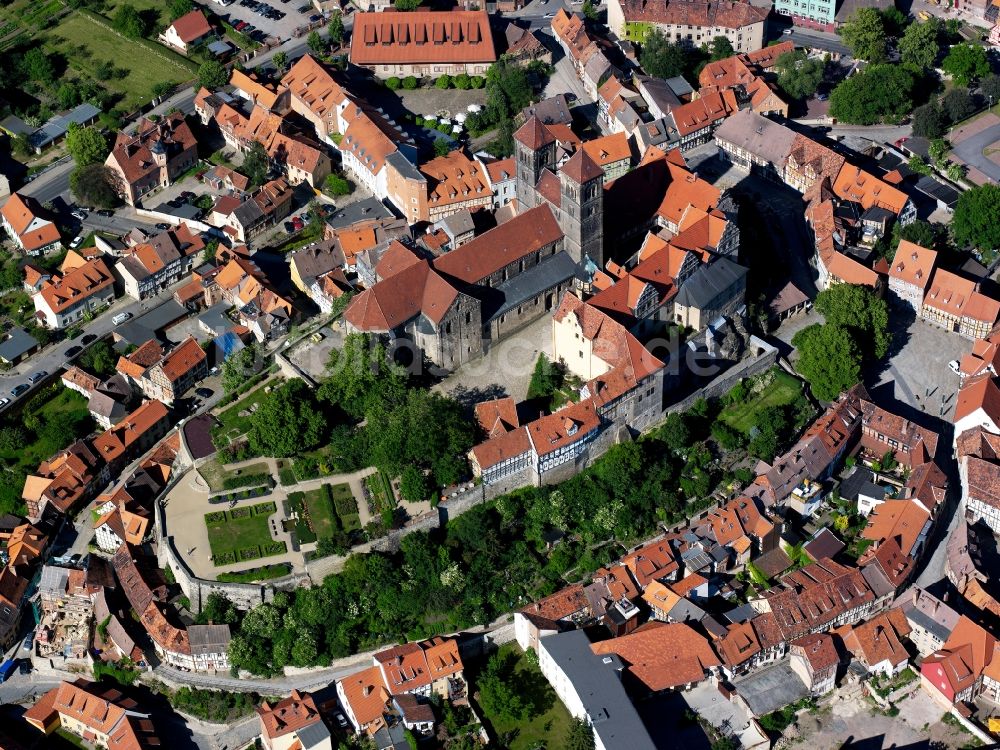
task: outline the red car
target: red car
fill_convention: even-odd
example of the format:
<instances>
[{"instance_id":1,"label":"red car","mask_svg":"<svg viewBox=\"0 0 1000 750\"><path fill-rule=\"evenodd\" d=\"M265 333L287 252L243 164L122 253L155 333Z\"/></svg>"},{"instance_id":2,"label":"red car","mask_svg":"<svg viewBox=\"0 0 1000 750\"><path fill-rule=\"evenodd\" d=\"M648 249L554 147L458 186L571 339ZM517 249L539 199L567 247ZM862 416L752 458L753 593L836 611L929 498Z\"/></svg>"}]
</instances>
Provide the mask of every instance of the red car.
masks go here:
<instances>
[{"instance_id":1,"label":"red car","mask_svg":"<svg viewBox=\"0 0 1000 750\"><path fill-rule=\"evenodd\" d=\"M239 21L234 27L235 30L240 31L248 25L248 23L244 21Z\"/></svg>"},{"instance_id":2,"label":"red car","mask_svg":"<svg viewBox=\"0 0 1000 750\"><path fill-rule=\"evenodd\" d=\"M295 231L303 230L304 226L304 221L299 217L297 216L292 219L292 224Z\"/></svg>"}]
</instances>

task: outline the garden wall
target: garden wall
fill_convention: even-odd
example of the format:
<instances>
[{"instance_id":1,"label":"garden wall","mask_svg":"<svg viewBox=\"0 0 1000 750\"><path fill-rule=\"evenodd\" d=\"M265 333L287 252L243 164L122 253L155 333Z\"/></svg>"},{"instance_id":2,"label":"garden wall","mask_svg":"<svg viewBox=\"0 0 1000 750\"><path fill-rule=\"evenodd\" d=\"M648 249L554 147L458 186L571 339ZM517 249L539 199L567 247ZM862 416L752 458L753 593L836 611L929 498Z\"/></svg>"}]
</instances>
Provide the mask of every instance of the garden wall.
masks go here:
<instances>
[{"instance_id":1,"label":"garden wall","mask_svg":"<svg viewBox=\"0 0 1000 750\"><path fill-rule=\"evenodd\" d=\"M167 528L162 506L157 502L155 519L158 563L164 569L169 568L181 589L190 602L190 608L193 613L198 614L209 595L214 592L223 594L233 602L238 608L246 610L259 603L272 601L275 590L290 590L311 582L307 574L295 574L259 583L229 583L197 578L190 570L177 551L174 541ZM179 472L163 492L164 497L173 486L187 472Z\"/></svg>"},{"instance_id":2,"label":"garden wall","mask_svg":"<svg viewBox=\"0 0 1000 750\"><path fill-rule=\"evenodd\" d=\"M763 353L752 359L743 360L718 376L713 380L684 399L667 407L663 414L688 411L699 398L711 399L721 397L733 387L738 380L751 377L765 371L774 365L777 361L779 353L777 349L757 339L751 346L758 345L765 347Z\"/></svg>"}]
</instances>

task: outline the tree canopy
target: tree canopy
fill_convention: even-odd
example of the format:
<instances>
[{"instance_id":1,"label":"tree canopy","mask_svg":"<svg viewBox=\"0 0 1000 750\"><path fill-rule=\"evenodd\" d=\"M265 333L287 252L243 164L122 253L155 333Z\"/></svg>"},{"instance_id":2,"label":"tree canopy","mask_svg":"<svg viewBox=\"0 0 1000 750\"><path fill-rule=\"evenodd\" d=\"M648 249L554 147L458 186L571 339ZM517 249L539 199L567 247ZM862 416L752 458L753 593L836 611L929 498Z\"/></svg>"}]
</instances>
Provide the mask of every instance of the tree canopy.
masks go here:
<instances>
[{"instance_id":1,"label":"tree canopy","mask_svg":"<svg viewBox=\"0 0 1000 750\"><path fill-rule=\"evenodd\" d=\"M1000 248L1000 186L989 184L972 188L962 193L956 205L951 224L951 229L955 239L961 245L969 245L981 250L994 251Z\"/></svg>"},{"instance_id":2,"label":"tree canopy","mask_svg":"<svg viewBox=\"0 0 1000 750\"><path fill-rule=\"evenodd\" d=\"M720 35L713 38L709 46L710 57L711 61L718 61L733 56L735 52L729 39L725 36Z\"/></svg>"},{"instance_id":3,"label":"tree canopy","mask_svg":"<svg viewBox=\"0 0 1000 750\"><path fill-rule=\"evenodd\" d=\"M75 168L70 176L70 189L74 196L83 203L101 208L112 208L120 203L120 197L116 188L115 177L111 170L103 164L97 163Z\"/></svg>"},{"instance_id":4,"label":"tree canopy","mask_svg":"<svg viewBox=\"0 0 1000 750\"><path fill-rule=\"evenodd\" d=\"M916 108L913 113L912 122L913 134L918 137L933 138L938 138L946 132L948 124L948 119L943 110L935 103L927 103Z\"/></svg>"},{"instance_id":5,"label":"tree canopy","mask_svg":"<svg viewBox=\"0 0 1000 750\"><path fill-rule=\"evenodd\" d=\"M902 62L922 71L932 69L940 50L941 23L938 19L933 18L927 21L919 23L914 23L907 27L898 44L898 48Z\"/></svg>"},{"instance_id":6,"label":"tree canopy","mask_svg":"<svg viewBox=\"0 0 1000 750\"><path fill-rule=\"evenodd\" d=\"M345 31L343 17L340 12L335 12L331 17L328 24L327 29L328 36L332 43L338 45L343 42Z\"/></svg>"},{"instance_id":7,"label":"tree canopy","mask_svg":"<svg viewBox=\"0 0 1000 750\"><path fill-rule=\"evenodd\" d=\"M969 117L976 109L975 103L968 89L962 88L953 88L942 97L941 104L943 111L952 123L956 123Z\"/></svg>"},{"instance_id":8,"label":"tree canopy","mask_svg":"<svg viewBox=\"0 0 1000 750\"><path fill-rule=\"evenodd\" d=\"M109 153L108 145L103 134L96 127L85 127L75 123L70 123L66 137L66 149L73 158L76 165L82 167L103 162Z\"/></svg>"},{"instance_id":9,"label":"tree canopy","mask_svg":"<svg viewBox=\"0 0 1000 750\"><path fill-rule=\"evenodd\" d=\"M168 4L168 8L171 20L175 20L194 10L194 3L190 0L169 0Z\"/></svg>"},{"instance_id":10,"label":"tree canopy","mask_svg":"<svg viewBox=\"0 0 1000 750\"><path fill-rule=\"evenodd\" d=\"M244 157L243 163L240 170L248 179L251 188L257 187L261 185L266 181L269 168L270 161L266 151L261 143L255 141L250 147Z\"/></svg>"},{"instance_id":11,"label":"tree canopy","mask_svg":"<svg viewBox=\"0 0 1000 750\"><path fill-rule=\"evenodd\" d=\"M830 114L842 122L861 125L872 125L882 122L895 122L906 116L912 109L913 74L901 66L888 64L875 64L843 81L833 90L830 100Z\"/></svg>"},{"instance_id":12,"label":"tree canopy","mask_svg":"<svg viewBox=\"0 0 1000 750\"><path fill-rule=\"evenodd\" d=\"M971 83L988 75L991 70L989 61L985 49L980 45L969 43L960 43L952 46L943 61L941 67L952 79L958 85L967 86Z\"/></svg>"},{"instance_id":13,"label":"tree canopy","mask_svg":"<svg viewBox=\"0 0 1000 750\"><path fill-rule=\"evenodd\" d=\"M848 19L840 29L840 35L851 50L853 57L866 61L871 64L882 63L887 59L888 37L883 16L877 9L870 7L863 7L855 11Z\"/></svg>"},{"instance_id":14,"label":"tree canopy","mask_svg":"<svg viewBox=\"0 0 1000 750\"><path fill-rule=\"evenodd\" d=\"M887 302L866 286L847 284L836 284L818 294L814 307L824 316L825 323L847 328L859 343L859 348L865 355L880 359L887 354L891 343Z\"/></svg>"},{"instance_id":15,"label":"tree canopy","mask_svg":"<svg viewBox=\"0 0 1000 750\"><path fill-rule=\"evenodd\" d=\"M812 392L819 400L830 401L836 399L841 392L860 381L862 355L851 333L845 328L832 324L815 324L796 332L792 342L800 354L795 367L809 383Z\"/></svg>"},{"instance_id":16,"label":"tree canopy","mask_svg":"<svg viewBox=\"0 0 1000 750\"><path fill-rule=\"evenodd\" d=\"M126 37L136 39L145 36L148 30L146 21L135 7L127 2L118 7L112 19L112 25L114 29Z\"/></svg>"},{"instance_id":17,"label":"tree canopy","mask_svg":"<svg viewBox=\"0 0 1000 750\"><path fill-rule=\"evenodd\" d=\"M669 78L678 76L683 74L687 61L685 49L681 45L670 42L659 29L653 29L643 43L640 55L640 64L647 75L658 78Z\"/></svg>"},{"instance_id":18,"label":"tree canopy","mask_svg":"<svg viewBox=\"0 0 1000 750\"><path fill-rule=\"evenodd\" d=\"M200 86L213 91L225 86L229 80L229 73L223 64L217 61L206 61L198 68L198 79Z\"/></svg>"},{"instance_id":19,"label":"tree canopy","mask_svg":"<svg viewBox=\"0 0 1000 750\"><path fill-rule=\"evenodd\" d=\"M390 409L404 401L408 378L406 370L390 362L384 344L376 338L360 333L352 333L347 335L341 348L331 350L326 370L326 376L318 391L318 397L335 405L356 420L361 420L377 407Z\"/></svg>"},{"instance_id":20,"label":"tree canopy","mask_svg":"<svg viewBox=\"0 0 1000 750\"><path fill-rule=\"evenodd\" d=\"M251 415L248 437L251 448L261 455L277 457L287 457L315 448L320 442L326 431L326 420L323 414L317 407L314 394L302 380L294 379L281 384L259 402L259 408Z\"/></svg>"},{"instance_id":21,"label":"tree canopy","mask_svg":"<svg viewBox=\"0 0 1000 750\"><path fill-rule=\"evenodd\" d=\"M775 62L774 70L777 74L779 87L790 97L794 99L804 99L815 94L824 76L825 64L821 58L810 58L804 50L796 50L780 55Z\"/></svg>"},{"instance_id":22,"label":"tree canopy","mask_svg":"<svg viewBox=\"0 0 1000 750\"><path fill-rule=\"evenodd\" d=\"M238 390L255 371L259 354L259 349L256 343L252 343L233 353L224 360L221 369L221 382L223 389L227 394Z\"/></svg>"}]
</instances>

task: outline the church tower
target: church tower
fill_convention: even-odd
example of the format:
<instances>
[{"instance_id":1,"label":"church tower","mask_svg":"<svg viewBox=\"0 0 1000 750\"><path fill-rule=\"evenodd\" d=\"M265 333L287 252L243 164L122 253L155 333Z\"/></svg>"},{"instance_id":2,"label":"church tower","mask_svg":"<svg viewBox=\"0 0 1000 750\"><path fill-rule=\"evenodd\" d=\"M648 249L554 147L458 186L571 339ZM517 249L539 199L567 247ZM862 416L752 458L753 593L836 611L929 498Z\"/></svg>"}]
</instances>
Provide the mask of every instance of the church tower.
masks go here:
<instances>
[{"instance_id":1,"label":"church tower","mask_svg":"<svg viewBox=\"0 0 1000 750\"><path fill-rule=\"evenodd\" d=\"M581 148L559 170L561 202L559 213L559 222L565 236L565 249L578 264L588 258L599 268L604 268L603 241L603 185L604 171Z\"/></svg>"},{"instance_id":2,"label":"church tower","mask_svg":"<svg viewBox=\"0 0 1000 750\"><path fill-rule=\"evenodd\" d=\"M535 191L535 187L544 169L548 168L554 170L556 165L556 139L552 134L536 116L531 116L523 126L514 133L515 181L515 190L520 212L539 205L540 200Z\"/></svg>"}]
</instances>

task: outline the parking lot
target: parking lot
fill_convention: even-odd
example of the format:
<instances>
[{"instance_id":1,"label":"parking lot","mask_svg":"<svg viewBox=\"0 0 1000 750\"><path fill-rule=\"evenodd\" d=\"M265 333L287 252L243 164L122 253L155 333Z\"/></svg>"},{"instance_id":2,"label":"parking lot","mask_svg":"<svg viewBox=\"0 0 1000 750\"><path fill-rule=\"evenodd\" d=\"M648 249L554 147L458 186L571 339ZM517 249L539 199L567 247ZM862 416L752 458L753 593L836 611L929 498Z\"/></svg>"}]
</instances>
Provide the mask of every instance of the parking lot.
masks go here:
<instances>
[{"instance_id":1,"label":"parking lot","mask_svg":"<svg viewBox=\"0 0 1000 750\"><path fill-rule=\"evenodd\" d=\"M272 37L284 42L294 37L294 31L309 24L310 20L319 21L321 17L313 6L304 0L266 0L260 3L255 0L237 0L223 7L216 3L204 3L210 10L239 31L257 42L264 42L267 37ZM245 28L237 28L241 22L254 27L249 31Z\"/></svg>"}]
</instances>

